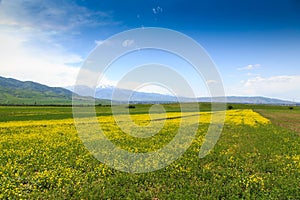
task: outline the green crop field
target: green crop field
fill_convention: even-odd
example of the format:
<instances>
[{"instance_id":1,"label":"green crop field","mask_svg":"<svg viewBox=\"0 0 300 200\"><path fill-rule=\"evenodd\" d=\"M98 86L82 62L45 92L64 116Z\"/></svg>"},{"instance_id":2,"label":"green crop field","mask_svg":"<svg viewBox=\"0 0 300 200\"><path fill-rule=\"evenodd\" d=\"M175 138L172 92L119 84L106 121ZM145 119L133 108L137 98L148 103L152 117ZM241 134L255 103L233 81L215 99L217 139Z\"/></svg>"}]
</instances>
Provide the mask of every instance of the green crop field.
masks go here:
<instances>
[{"instance_id":1,"label":"green crop field","mask_svg":"<svg viewBox=\"0 0 300 200\"><path fill-rule=\"evenodd\" d=\"M71 107L7 106L0 106L0 199L296 199L300 199L300 143L299 128L300 110L297 106L290 110L288 107L233 104L233 109L227 111L226 119L221 136L212 151L205 158L199 158L199 152L209 125L211 113L209 104L200 104L200 119L194 115L192 110L182 114L192 123L200 122L197 133L191 145L184 154L168 166L156 171L145 173L129 173L118 171L95 159L83 144L78 135L74 122ZM167 115L163 129L149 139L132 137L125 134L117 125L113 119L110 107L96 107L97 119L105 131L107 137L119 147L128 151L137 153L156 150L167 144L173 137L179 126L180 116L180 106L175 104L164 104ZM147 124L150 120L148 113L150 105L135 105L135 109L130 109L134 121L138 124ZM166 116L157 114L158 118Z\"/></svg>"}]
</instances>

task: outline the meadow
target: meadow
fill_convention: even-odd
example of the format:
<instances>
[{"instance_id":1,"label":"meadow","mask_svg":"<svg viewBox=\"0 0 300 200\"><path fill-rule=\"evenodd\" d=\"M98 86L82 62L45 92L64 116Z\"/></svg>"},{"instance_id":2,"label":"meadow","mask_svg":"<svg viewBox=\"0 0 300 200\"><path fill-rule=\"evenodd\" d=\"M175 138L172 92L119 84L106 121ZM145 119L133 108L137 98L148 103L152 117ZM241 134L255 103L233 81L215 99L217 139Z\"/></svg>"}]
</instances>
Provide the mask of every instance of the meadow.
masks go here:
<instances>
[{"instance_id":1,"label":"meadow","mask_svg":"<svg viewBox=\"0 0 300 200\"><path fill-rule=\"evenodd\" d=\"M192 124L200 121L197 133L190 147L181 157L169 165L157 171L145 173L127 173L116 170L98 161L86 148L79 137L73 120L71 107L7 106L0 106L0 199L296 199L300 199L300 141L298 125L300 110L297 106L292 111L288 107L252 105L233 105L233 109L227 111L226 119L221 136L212 151L204 158L199 159L199 152L209 125L211 113L209 104L200 104L201 113L191 111L184 113ZM118 127L112 116L110 107L96 107L97 119L105 131L107 137L116 145L130 152L145 152L157 150L167 144L173 137L179 125L180 117L180 107L176 104L164 104L167 115L157 114L156 118L167 118L162 130L150 138L135 138L127 135ZM151 105L136 105L134 109L130 109L134 121L141 125L149 123L149 117L148 112ZM286 119L290 112L292 117L288 121L288 126L282 125L282 119Z\"/></svg>"}]
</instances>

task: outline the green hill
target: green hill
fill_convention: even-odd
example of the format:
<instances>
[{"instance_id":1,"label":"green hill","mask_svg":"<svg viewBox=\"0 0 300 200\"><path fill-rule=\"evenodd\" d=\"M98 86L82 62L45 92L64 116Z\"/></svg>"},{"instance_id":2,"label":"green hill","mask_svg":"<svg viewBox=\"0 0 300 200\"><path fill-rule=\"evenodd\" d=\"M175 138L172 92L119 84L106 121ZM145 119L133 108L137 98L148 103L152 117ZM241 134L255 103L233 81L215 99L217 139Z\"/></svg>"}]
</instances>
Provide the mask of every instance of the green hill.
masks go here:
<instances>
[{"instance_id":1,"label":"green hill","mask_svg":"<svg viewBox=\"0 0 300 200\"><path fill-rule=\"evenodd\" d=\"M88 100L91 100L92 97L86 97L80 96L66 89L58 87L51 87L34 82L28 81L20 81L15 79L9 78L0 77L0 104L5 105L15 105L19 104L24 105L72 105L72 96L75 95L77 100L76 101L77 104L88 104ZM95 104L108 104L110 101L97 99Z\"/></svg>"}]
</instances>

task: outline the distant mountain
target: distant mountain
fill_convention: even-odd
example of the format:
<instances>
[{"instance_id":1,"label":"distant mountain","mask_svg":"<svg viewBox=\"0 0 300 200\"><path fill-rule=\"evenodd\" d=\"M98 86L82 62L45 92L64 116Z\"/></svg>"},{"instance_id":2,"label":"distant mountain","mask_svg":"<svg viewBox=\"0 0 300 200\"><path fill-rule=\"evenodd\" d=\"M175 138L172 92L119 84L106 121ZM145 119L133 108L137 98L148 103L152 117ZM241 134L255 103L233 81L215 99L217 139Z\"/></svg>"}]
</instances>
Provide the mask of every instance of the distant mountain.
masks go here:
<instances>
[{"instance_id":1,"label":"distant mountain","mask_svg":"<svg viewBox=\"0 0 300 200\"><path fill-rule=\"evenodd\" d=\"M295 104L295 102L283 100L272 98L263 97L259 96L253 97L232 96L228 96L227 98L226 96L226 102L228 103L232 103L251 104L264 104L283 105L291 105ZM211 98L205 97L201 97L203 98L198 98L198 101L201 102L210 102L211 100ZM216 97L212 100L215 102L220 102L222 101L221 98Z\"/></svg>"},{"instance_id":2,"label":"distant mountain","mask_svg":"<svg viewBox=\"0 0 300 200\"><path fill-rule=\"evenodd\" d=\"M59 87L51 87L30 81L21 81L10 78L5 78L0 76L0 104L22 104L31 105L38 104L36 105L57 104L72 104L72 96L76 96L76 104L89 104L90 102L95 100L97 104L110 104L112 98L115 103L119 102L123 103L127 102L128 97L130 97L130 103L157 103L188 102L211 102L211 98L207 97L202 97L194 99L192 98L179 97L179 101L175 96L156 93L139 92L125 89L116 88L112 86L103 86L96 89L95 91L88 87L84 86L76 86L76 93L72 92L73 87L69 87L70 90ZM228 103L257 104L266 104L289 105L294 105L297 103L294 102L271 98L261 97L244 97L230 96L226 98ZM214 102L224 101L224 98L213 98ZM91 96L95 96L95 99Z\"/></svg>"},{"instance_id":3,"label":"distant mountain","mask_svg":"<svg viewBox=\"0 0 300 200\"><path fill-rule=\"evenodd\" d=\"M126 97L130 96L130 103L151 103L158 102L156 103L173 102L178 102L178 100L175 96L156 93L152 93L140 92L124 89L116 88L112 86L103 86L96 89L95 93L95 97L101 99L107 99L117 101L127 101ZM251 97L231 96L226 97L226 101L229 103L255 104L267 104L288 105L295 104L294 102L277 99L264 97L257 96L259 97ZM196 99L183 97L179 97L181 102L209 102L213 101L215 102L219 102L223 101L223 98L219 98L217 97L213 98L213 100L209 97L200 97ZM81 86L76 89L77 93L84 96L88 94L94 94L94 91L90 88ZM114 99L112 96L114 92L115 94Z\"/></svg>"},{"instance_id":4,"label":"distant mountain","mask_svg":"<svg viewBox=\"0 0 300 200\"><path fill-rule=\"evenodd\" d=\"M9 78L5 78L0 76L0 104L30 104L32 105L36 104L40 105L51 104L72 104L72 98L73 94L78 98L77 103L81 104L85 104L90 97L83 97L73 93L69 90L63 88L57 87L51 87L34 82L30 81L20 81L15 79Z\"/></svg>"},{"instance_id":5,"label":"distant mountain","mask_svg":"<svg viewBox=\"0 0 300 200\"><path fill-rule=\"evenodd\" d=\"M67 89L69 89L74 92L83 96L94 96L95 98L102 99L112 100L115 102L127 102L128 97L130 97L130 103L159 103L174 102L178 102L177 98L173 96L156 93L139 92L126 89L115 88L114 86L103 86L99 87L94 91L93 89L86 86L76 86L76 90L75 92L74 87L67 87Z\"/></svg>"},{"instance_id":6,"label":"distant mountain","mask_svg":"<svg viewBox=\"0 0 300 200\"><path fill-rule=\"evenodd\" d=\"M143 102L147 103L148 102L176 102L178 101L176 97L169 95L161 94L157 93L153 93L139 92L126 89L122 89L111 87L102 87L96 89L95 97L103 99L112 99L112 96L114 101L127 101L128 97L130 97L130 102L134 103Z\"/></svg>"}]
</instances>

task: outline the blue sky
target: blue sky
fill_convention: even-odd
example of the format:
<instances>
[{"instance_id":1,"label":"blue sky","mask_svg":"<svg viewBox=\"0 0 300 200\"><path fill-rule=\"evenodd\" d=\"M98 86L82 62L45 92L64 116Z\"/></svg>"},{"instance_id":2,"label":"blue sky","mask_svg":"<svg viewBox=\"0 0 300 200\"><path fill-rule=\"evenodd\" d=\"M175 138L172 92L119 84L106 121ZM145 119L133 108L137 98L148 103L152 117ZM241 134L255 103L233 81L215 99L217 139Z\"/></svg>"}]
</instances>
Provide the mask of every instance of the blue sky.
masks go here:
<instances>
[{"instance_id":1,"label":"blue sky","mask_svg":"<svg viewBox=\"0 0 300 200\"><path fill-rule=\"evenodd\" d=\"M291 100L300 101L300 2L296 0L249 1L233 0L208 0L190 1L176 0L168 1L151 0L139 1L135 0L127 1L105 0L94 1L90 0L67 1L49 0L40 1L36 0L0 0L0 76L11 77L23 80L32 80L52 86L66 86L73 85L80 67L85 59L98 43L117 33L134 28L147 27L160 27L172 29L183 33L197 41L205 49L216 64L222 78L227 95L265 96ZM152 52L148 51L136 56L130 55L116 63L114 69L107 72L104 83L111 85L116 84L120 75L118 67L125 64L134 65L149 61L149 55L157 61L162 62L169 60L173 57L160 52ZM166 64L180 63L175 67L180 73L190 75L183 62L178 61L174 58ZM200 92L196 95L202 96L207 94ZM191 82L196 89L198 83ZM124 74L127 68L122 67Z\"/></svg>"}]
</instances>

